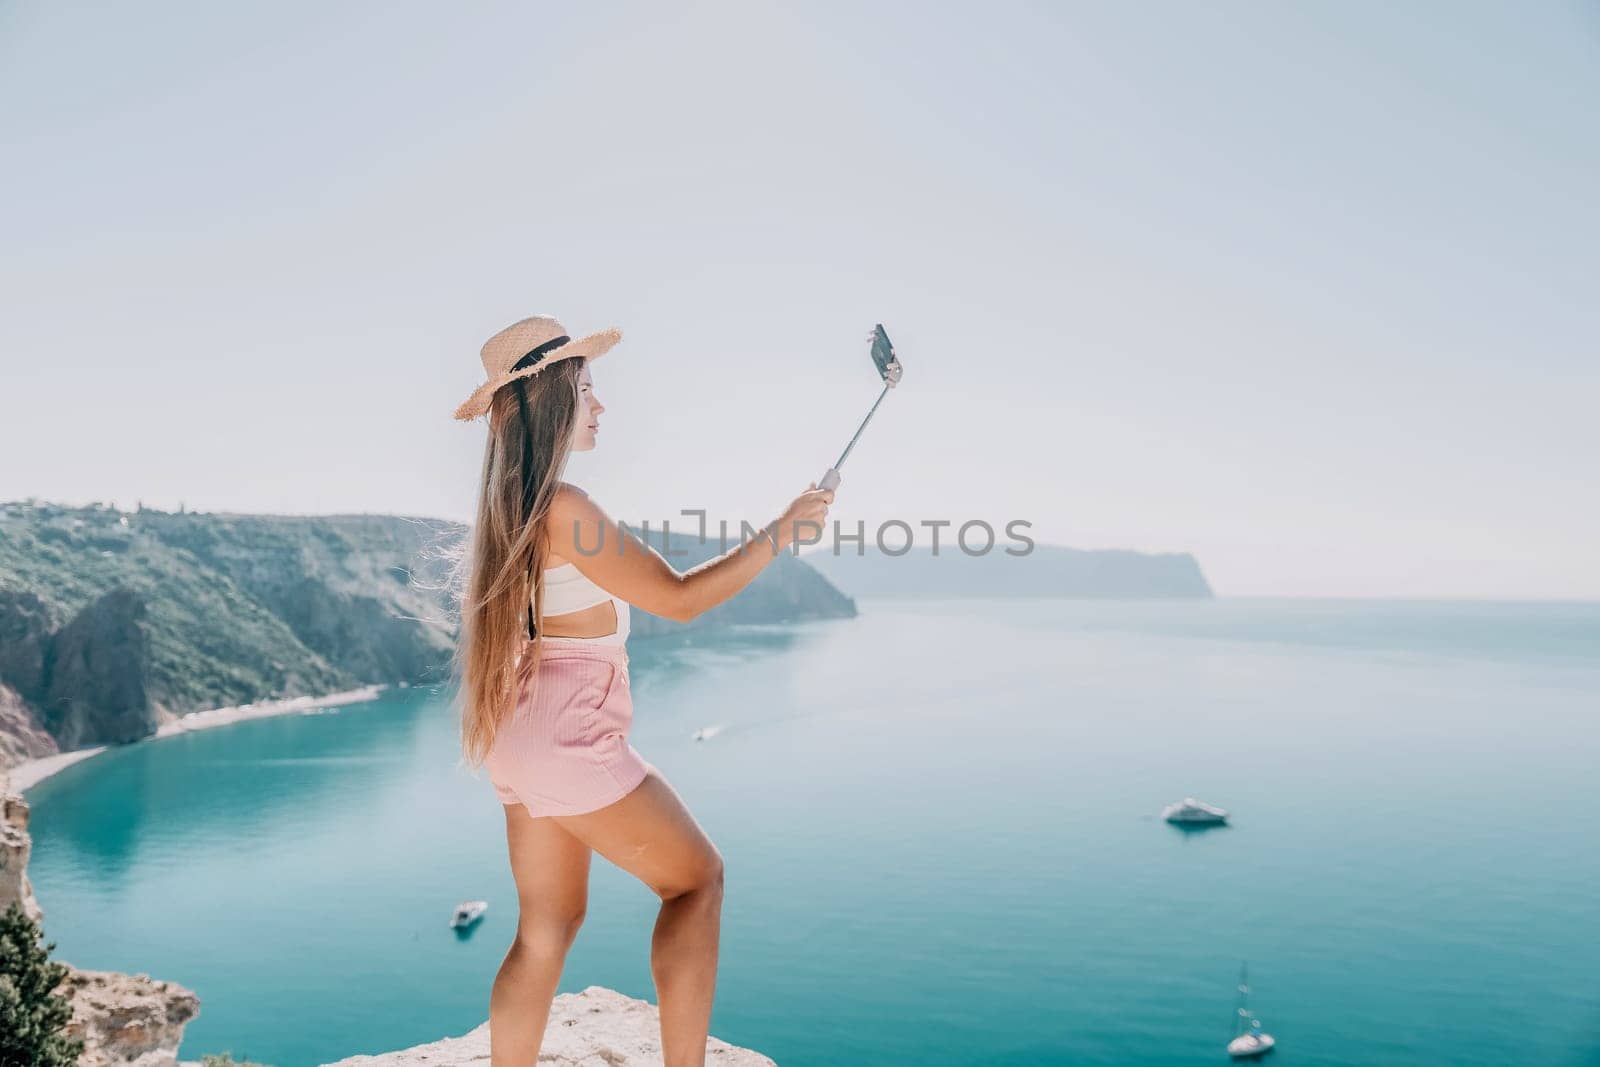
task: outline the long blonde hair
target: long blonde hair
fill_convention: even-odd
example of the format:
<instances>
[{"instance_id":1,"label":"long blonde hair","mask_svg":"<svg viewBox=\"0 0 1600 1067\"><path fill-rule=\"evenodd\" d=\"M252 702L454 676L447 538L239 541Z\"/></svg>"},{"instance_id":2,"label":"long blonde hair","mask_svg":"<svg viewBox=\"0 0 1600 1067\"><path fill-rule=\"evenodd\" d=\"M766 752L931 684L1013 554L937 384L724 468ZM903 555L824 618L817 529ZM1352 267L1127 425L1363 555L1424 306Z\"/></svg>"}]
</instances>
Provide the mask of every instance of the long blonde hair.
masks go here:
<instances>
[{"instance_id":1,"label":"long blonde hair","mask_svg":"<svg viewBox=\"0 0 1600 1067\"><path fill-rule=\"evenodd\" d=\"M452 661L464 757L474 766L482 765L492 747L500 725L524 682L531 685L541 657L542 641L529 641L529 606L542 619L544 596L543 570L550 551L545 519L570 458L584 359L570 358L498 389L491 400L476 523L469 533L459 581L461 630Z\"/></svg>"}]
</instances>

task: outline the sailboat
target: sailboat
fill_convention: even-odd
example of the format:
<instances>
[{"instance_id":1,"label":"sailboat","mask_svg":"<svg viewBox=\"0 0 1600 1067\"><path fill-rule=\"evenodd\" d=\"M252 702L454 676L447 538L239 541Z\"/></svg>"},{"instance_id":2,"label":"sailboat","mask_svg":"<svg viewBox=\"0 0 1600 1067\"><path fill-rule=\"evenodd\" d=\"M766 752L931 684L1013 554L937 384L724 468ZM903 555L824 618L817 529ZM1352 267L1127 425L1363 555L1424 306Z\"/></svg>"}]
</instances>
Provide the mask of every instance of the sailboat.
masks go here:
<instances>
[{"instance_id":1,"label":"sailboat","mask_svg":"<svg viewBox=\"0 0 1600 1067\"><path fill-rule=\"evenodd\" d=\"M1246 965L1241 962L1241 973L1238 986L1239 999L1236 1011L1235 1035L1226 1047L1230 1057L1240 1060L1260 1058L1275 1048L1275 1039L1261 1029L1261 1024L1247 1006L1249 990Z\"/></svg>"}]
</instances>

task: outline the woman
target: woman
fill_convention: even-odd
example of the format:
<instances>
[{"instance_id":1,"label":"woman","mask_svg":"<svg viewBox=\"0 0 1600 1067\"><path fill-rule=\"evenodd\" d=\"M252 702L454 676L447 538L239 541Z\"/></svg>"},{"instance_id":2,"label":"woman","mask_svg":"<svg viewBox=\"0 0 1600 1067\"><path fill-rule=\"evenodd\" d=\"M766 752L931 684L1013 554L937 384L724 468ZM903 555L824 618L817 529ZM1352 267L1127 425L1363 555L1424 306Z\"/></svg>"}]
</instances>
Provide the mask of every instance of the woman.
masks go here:
<instances>
[{"instance_id":1,"label":"woman","mask_svg":"<svg viewBox=\"0 0 1600 1067\"><path fill-rule=\"evenodd\" d=\"M586 493L561 480L570 452L594 449L604 407L594 393L590 365L621 339L612 329L573 341L555 318L535 315L492 336L480 352L488 378L455 413L458 420L489 416L480 501L465 565L461 636L456 655L464 756L485 766L504 809L511 864L521 903L517 934L493 984L490 1006L491 1062L496 1067L535 1065L565 959L585 914L591 853L595 852L637 877L662 899L651 950L665 1067L703 1067L715 986L724 860L667 781L627 742L632 715L626 648L630 604L682 623L731 598L796 539L796 530L820 530L834 493L809 487L757 537L681 574L654 549L626 532Z\"/></svg>"}]
</instances>

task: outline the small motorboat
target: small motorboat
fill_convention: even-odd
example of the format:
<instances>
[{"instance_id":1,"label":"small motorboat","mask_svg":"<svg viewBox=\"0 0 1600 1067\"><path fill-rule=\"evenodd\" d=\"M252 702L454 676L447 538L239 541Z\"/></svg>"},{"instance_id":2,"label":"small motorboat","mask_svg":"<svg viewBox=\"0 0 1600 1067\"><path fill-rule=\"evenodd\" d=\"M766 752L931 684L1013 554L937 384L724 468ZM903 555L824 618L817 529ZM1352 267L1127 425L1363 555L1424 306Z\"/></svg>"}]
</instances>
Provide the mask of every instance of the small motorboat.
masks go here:
<instances>
[{"instance_id":1,"label":"small motorboat","mask_svg":"<svg viewBox=\"0 0 1600 1067\"><path fill-rule=\"evenodd\" d=\"M1224 809L1198 800L1192 797L1187 797L1180 802L1169 805L1162 810L1162 818L1169 823L1196 824L1218 824L1225 823L1229 813Z\"/></svg>"},{"instance_id":2,"label":"small motorboat","mask_svg":"<svg viewBox=\"0 0 1600 1067\"><path fill-rule=\"evenodd\" d=\"M698 741L708 740L713 737L723 729L721 725L704 727L696 730L693 735L693 740Z\"/></svg>"},{"instance_id":3,"label":"small motorboat","mask_svg":"<svg viewBox=\"0 0 1600 1067\"><path fill-rule=\"evenodd\" d=\"M457 929L466 929L481 919L488 906L487 901L477 901L464 901L457 905L450 922L451 927Z\"/></svg>"},{"instance_id":4,"label":"small motorboat","mask_svg":"<svg viewBox=\"0 0 1600 1067\"><path fill-rule=\"evenodd\" d=\"M1246 968L1242 962L1238 988L1239 1002L1236 1011L1236 1033L1225 1048L1231 1058L1238 1060L1256 1059L1265 1055L1275 1047L1275 1039L1261 1029L1261 1023L1248 1008L1247 1003L1249 991Z\"/></svg>"}]
</instances>

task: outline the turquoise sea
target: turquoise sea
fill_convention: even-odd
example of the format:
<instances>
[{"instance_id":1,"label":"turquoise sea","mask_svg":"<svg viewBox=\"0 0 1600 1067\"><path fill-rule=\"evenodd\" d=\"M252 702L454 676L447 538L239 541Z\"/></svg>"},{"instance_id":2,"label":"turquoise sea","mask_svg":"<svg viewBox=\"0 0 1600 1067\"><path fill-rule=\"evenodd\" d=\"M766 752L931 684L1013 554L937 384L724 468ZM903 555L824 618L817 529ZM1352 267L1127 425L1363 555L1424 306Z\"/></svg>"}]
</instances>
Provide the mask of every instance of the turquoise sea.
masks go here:
<instances>
[{"instance_id":1,"label":"turquoise sea","mask_svg":"<svg viewBox=\"0 0 1600 1067\"><path fill-rule=\"evenodd\" d=\"M1236 974L1248 959L1256 1011L1280 1044L1271 1061L1291 1065L1600 1065L1600 605L1250 600L1131 602L862 600L860 617L633 645L634 744L667 775L725 854L728 876L714 1034L795 1067L823 1065L1219 1064L1232 1029ZM192 987L203 1001L180 1055L223 1051L284 1067L409 1046L464 1032L485 1019L490 982L512 934L516 908L499 807L486 780L459 767L454 724L439 693L414 689L324 713L264 720L120 748L70 768L33 789L34 881L58 957L83 967L147 973ZM627 875L597 859L588 918L562 976L564 992L598 984L653 1000L647 952L656 899ZM1161 806L1188 794L1231 809L1232 827L1185 834L1156 818ZM457 899L489 899L487 919L464 941L445 925ZM726 727L709 742L690 739L704 725Z\"/></svg>"}]
</instances>

